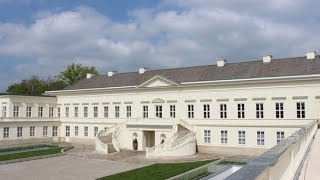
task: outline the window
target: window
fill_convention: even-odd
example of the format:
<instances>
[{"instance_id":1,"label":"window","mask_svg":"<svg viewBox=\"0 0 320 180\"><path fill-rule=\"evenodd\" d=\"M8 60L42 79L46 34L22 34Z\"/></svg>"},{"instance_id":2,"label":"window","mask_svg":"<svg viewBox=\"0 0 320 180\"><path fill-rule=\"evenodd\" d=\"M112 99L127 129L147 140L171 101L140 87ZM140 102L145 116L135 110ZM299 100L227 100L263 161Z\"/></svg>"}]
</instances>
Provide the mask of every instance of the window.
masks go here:
<instances>
[{"instance_id":1,"label":"window","mask_svg":"<svg viewBox=\"0 0 320 180\"><path fill-rule=\"evenodd\" d=\"M60 117L61 115L61 110L59 106L57 109L57 117Z\"/></svg>"},{"instance_id":2,"label":"window","mask_svg":"<svg viewBox=\"0 0 320 180\"><path fill-rule=\"evenodd\" d=\"M143 118L148 118L148 106L143 106Z\"/></svg>"},{"instance_id":3,"label":"window","mask_svg":"<svg viewBox=\"0 0 320 180\"><path fill-rule=\"evenodd\" d=\"M238 143L241 144L246 144L246 132L244 131L238 131Z\"/></svg>"},{"instance_id":4,"label":"window","mask_svg":"<svg viewBox=\"0 0 320 180\"><path fill-rule=\"evenodd\" d=\"M264 108L263 110L264 106L263 108L263 103L256 103L256 118L264 118L264 110L263 112Z\"/></svg>"},{"instance_id":5,"label":"window","mask_svg":"<svg viewBox=\"0 0 320 180\"><path fill-rule=\"evenodd\" d=\"M120 107L119 106L115 106L115 117L118 118L120 117Z\"/></svg>"},{"instance_id":6,"label":"window","mask_svg":"<svg viewBox=\"0 0 320 180\"><path fill-rule=\"evenodd\" d=\"M84 136L88 136L88 126L85 126L84 129Z\"/></svg>"},{"instance_id":7,"label":"window","mask_svg":"<svg viewBox=\"0 0 320 180\"><path fill-rule=\"evenodd\" d=\"M227 118L227 104L220 104L220 118Z\"/></svg>"},{"instance_id":8,"label":"window","mask_svg":"<svg viewBox=\"0 0 320 180\"><path fill-rule=\"evenodd\" d=\"M130 118L131 116L131 106L128 106L126 107L127 111L127 118Z\"/></svg>"},{"instance_id":9,"label":"window","mask_svg":"<svg viewBox=\"0 0 320 180\"><path fill-rule=\"evenodd\" d=\"M162 118L162 105L156 105L156 117L158 118Z\"/></svg>"},{"instance_id":10,"label":"window","mask_svg":"<svg viewBox=\"0 0 320 180\"><path fill-rule=\"evenodd\" d=\"M239 104L237 105L238 107L238 118L245 118L245 105L243 104Z\"/></svg>"},{"instance_id":11,"label":"window","mask_svg":"<svg viewBox=\"0 0 320 180\"><path fill-rule=\"evenodd\" d=\"M7 107L6 106L2 106L1 111L1 115L2 117L6 117L6 113Z\"/></svg>"},{"instance_id":12,"label":"window","mask_svg":"<svg viewBox=\"0 0 320 180\"><path fill-rule=\"evenodd\" d=\"M283 103L276 103L276 118L284 118L284 108Z\"/></svg>"},{"instance_id":13,"label":"window","mask_svg":"<svg viewBox=\"0 0 320 180\"><path fill-rule=\"evenodd\" d=\"M108 106L104 106L104 117L107 118L108 118L108 113L109 115L108 110Z\"/></svg>"},{"instance_id":14,"label":"window","mask_svg":"<svg viewBox=\"0 0 320 180\"><path fill-rule=\"evenodd\" d=\"M188 105L188 118L194 118L194 105Z\"/></svg>"},{"instance_id":15,"label":"window","mask_svg":"<svg viewBox=\"0 0 320 180\"><path fill-rule=\"evenodd\" d=\"M43 117L43 107L38 107L38 117Z\"/></svg>"},{"instance_id":16,"label":"window","mask_svg":"<svg viewBox=\"0 0 320 180\"><path fill-rule=\"evenodd\" d=\"M10 128L8 127L4 127L3 130L3 138L9 138L10 130Z\"/></svg>"},{"instance_id":17,"label":"window","mask_svg":"<svg viewBox=\"0 0 320 180\"><path fill-rule=\"evenodd\" d=\"M305 103L303 102L297 102L297 118L305 118Z\"/></svg>"},{"instance_id":18,"label":"window","mask_svg":"<svg viewBox=\"0 0 320 180\"><path fill-rule=\"evenodd\" d=\"M48 126L43 126L43 136L47 136L48 134Z\"/></svg>"},{"instance_id":19,"label":"window","mask_svg":"<svg viewBox=\"0 0 320 180\"><path fill-rule=\"evenodd\" d=\"M204 143L209 143L207 144L211 143L211 131L209 130L204 130Z\"/></svg>"},{"instance_id":20,"label":"window","mask_svg":"<svg viewBox=\"0 0 320 180\"><path fill-rule=\"evenodd\" d=\"M96 105L94 108L94 117L97 118L98 116L98 107Z\"/></svg>"},{"instance_id":21,"label":"window","mask_svg":"<svg viewBox=\"0 0 320 180\"><path fill-rule=\"evenodd\" d=\"M224 131L221 131L221 144L227 144L228 142L228 134L226 130L222 130Z\"/></svg>"},{"instance_id":22,"label":"window","mask_svg":"<svg viewBox=\"0 0 320 180\"><path fill-rule=\"evenodd\" d=\"M49 117L53 117L54 112L54 108L53 107L49 107Z\"/></svg>"},{"instance_id":23,"label":"window","mask_svg":"<svg viewBox=\"0 0 320 180\"><path fill-rule=\"evenodd\" d=\"M257 131L257 145L264 145L265 144L264 131Z\"/></svg>"},{"instance_id":24,"label":"window","mask_svg":"<svg viewBox=\"0 0 320 180\"><path fill-rule=\"evenodd\" d=\"M69 117L69 107L65 107L65 117Z\"/></svg>"},{"instance_id":25,"label":"window","mask_svg":"<svg viewBox=\"0 0 320 180\"><path fill-rule=\"evenodd\" d=\"M20 137L22 137L23 127L17 127L17 135L18 139Z\"/></svg>"},{"instance_id":26,"label":"window","mask_svg":"<svg viewBox=\"0 0 320 180\"><path fill-rule=\"evenodd\" d=\"M58 126L53 126L52 129L52 136L55 137L58 135Z\"/></svg>"},{"instance_id":27,"label":"window","mask_svg":"<svg viewBox=\"0 0 320 180\"><path fill-rule=\"evenodd\" d=\"M284 132L277 132L277 143L278 143L284 139L285 139L285 135Z\"/></svg>"},{"instance_id":28,"label":"window","mask_svg":"<svg viewBox=\"0 0 320 180\"><path fill-rule=\"evenodd\" d=\"M75 126L75 136L78 136L79 131L79 127L77 126Z\"/></svg>"},{"instance_id":29,"label":"window","mask_svg":"<svg viewBox=\"0 0 320 180\"><path fill-rule=\"evenodd\" d=\"M171 118L175 118L176 116L176 109L175 105L170 105L170 116Z\"/></svg>"},{"instance_id":30,"label":"window","mask_svg":"<svg viewBox=\"0 0 320 180\"><path fill-rule=\"evenodd\" d=\"M19 106L14 106L13 115L15 117L19 117Z\"/></svg>"},{"instance_id":31,"label":"window","mask_svg":"<svg viewBox=\"0 0 320 180\"><path fill-rule=\"evenodd\" d=\"M65 126L66 130L65 128L66 132L65 130L66 136L67 137L71 136L70 135L70 126Z\"/></svg>"},{"instance_id":32,"label":"window","mask_svg":"<svg viewBox=\"0 0 320 180\"><path fill-rule=\"evenodd\" d=\"M74 107L74 117L78 117L79 115L79 107Z\"/></svg>"},{"instance_id":33,"label":"window","mask_svg":"<svg viewBox=\"0 0 320 180\"><path fill-rule=\"evenodd\" d=\"M26 106L26 117L31 117L32 115L32 107L28 106L27 108Z\"/></svg>"},{"instance_id":34,"label":"window","mask_svg":"<svg viewBox=\"0 0 320 180\"><path fill-rule=\"evenodd\" d=\"M210 105L209 104L205 104L203 105L204 109L204 118L210 118Z\"/></svg>"},{"instance_id":35,"label":"window","mask_svg":"<svg viewBox=\"0 0 320 180\"><path fill-rule=\"evenodd\" d=\"M31 126L30 129L30 137L34 137L35 135L35 126Z\"/></svg>"},{"instance_id":36,"label":"window","mask_svg":"<svg viewBox=\"0 0 320 180\"><path fill-rule=\"evenodd\" d=\"M95 138L98 132L98 127L94 127L94 136Z\"/></svg>"},{"instance_id":37,"label":"window","mask_svg":"<svg viewBox=\"0 0 320 180\"><path fill-rule=\"evenodd\" d=\"M88 107L86 105L84 108L84 117L88 117Z\"/></svg>"}]
</instances>

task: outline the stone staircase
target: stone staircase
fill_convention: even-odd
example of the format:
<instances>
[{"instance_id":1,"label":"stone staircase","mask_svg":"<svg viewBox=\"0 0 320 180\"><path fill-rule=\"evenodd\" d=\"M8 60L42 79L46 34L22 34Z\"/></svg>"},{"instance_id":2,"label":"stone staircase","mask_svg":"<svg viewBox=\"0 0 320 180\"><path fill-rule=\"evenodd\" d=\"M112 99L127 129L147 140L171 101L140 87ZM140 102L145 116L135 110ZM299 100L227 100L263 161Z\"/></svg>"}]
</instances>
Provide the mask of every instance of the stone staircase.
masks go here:
<instances>
[{"instance_id":1,"label":"stone staircase","mask_svg":"<svg viewBox=\"0 0 320 180\"><path fill-rule=\"evenodd\" d=\"M108 129L102 130L97 134L95 141L95 149L98 151L106 154L111 153L118 152L120 151L119 144L116 139L120 132L123 128L123 124L118 124Z\"/></svg>"},{"instance_id":2,"label":"stone staircase","mask_svg":"<svg viewBox=\"0 0 320 180\"><path fill-rule=\"evenodd\" d=\"M185 136L189 133L190 133L190 130L186 128L180 124L178 124L178 132L177 139L179 139Z\"/></svg>"},{"instance_id":3,"label":"stone staircase","mask_svg":"<svg viewBox=\"0 0 320 180\"><path fill-rule=\"evenodd\" d=\"M99 138L102 143L106 144L108 149L108 153L112 153L117 152L113 144L112 143L112 133L109 133L111 134L107 134L106 136L100 136L100 138Z\"/></svg>"},{"instance_id":4,"label":"stone staircase","mask_svg":"<svg viewBox=\"0 0 320 180\"><path fill-rule=\"evenodd\" d=\"M151 157L160 156L185 156L192 155L196 153L196 140L195 127L186 121L179 119L173 126L173 131L174 133L172 137L164 142L164 143L158 145L151 148L147 148L146 152L146 156L147 158Z\"/></svg>"}]
</instances>

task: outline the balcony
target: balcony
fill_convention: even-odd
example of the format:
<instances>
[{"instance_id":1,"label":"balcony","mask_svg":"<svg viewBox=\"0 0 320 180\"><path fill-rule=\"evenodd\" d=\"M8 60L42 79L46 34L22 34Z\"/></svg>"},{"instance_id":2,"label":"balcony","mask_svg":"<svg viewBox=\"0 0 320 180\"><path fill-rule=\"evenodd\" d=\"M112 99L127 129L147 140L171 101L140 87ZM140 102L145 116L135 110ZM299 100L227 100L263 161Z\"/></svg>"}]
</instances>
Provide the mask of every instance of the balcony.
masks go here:
<instances>
[{"instance_id":1,"label":"balcony","mask_svg":"<svg viewBox=\"0 0 320 180\"><path fill-rule=\"evenodd\" d=\"M150 127L167 128L172 128L172 126L174 123L174 119L160 118L129 118L126 123L128 127Z\"/></svg>"},{"instance_id":2,"label":"balcony","mask_svg":"<svg viewBox=\"0 0 320 180\"><path fill-rule=\"evenodd\" d=\"M60 120L60 118L54 117L1 117L0 120L0 122L39 122L37 121L46 122L59 122Z\"/></svg>"}]
</instances>

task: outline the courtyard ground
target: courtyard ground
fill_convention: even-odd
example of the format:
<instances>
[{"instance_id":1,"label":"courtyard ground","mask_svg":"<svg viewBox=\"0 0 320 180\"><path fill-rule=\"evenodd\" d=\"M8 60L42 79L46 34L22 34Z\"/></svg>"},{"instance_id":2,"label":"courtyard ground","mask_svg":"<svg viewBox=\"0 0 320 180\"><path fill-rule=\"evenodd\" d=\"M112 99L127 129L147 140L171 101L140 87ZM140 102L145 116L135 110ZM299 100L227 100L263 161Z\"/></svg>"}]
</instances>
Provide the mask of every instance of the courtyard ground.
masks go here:
<instances>
[{"instance_id":1,"label":"courtyard ground","mask_svg":"<svg viewBox=\"0 0 320 180\"><path fill-rule=\"evenodd\" d=\"M114 153L107 155L101 154L94 151L94 147L76 146L74 149L67 151L66 155L58 157L8 164L4 165L0 165L0 179L18 180L22 179L29 180L47 179L48 180L54 179L65 180L71 180L75 179L80 180L96 179L102 177L138 168L157 163L173 163L182 162L199 161L219 158L222 157L226 158L247 159L251 157L228 157L215 154L203 154L199 153L193 156L173 158L171 157L153 158L145 159L145 152L133 151L122 151L119 153Z\"/></svg>"},{"instance_id":2,"label":"courtyard ground","mask_svg":"<svg viewBox=\"0 0 320 180\"><path fill-rule=\"evenodd\" d=\"M40 179L55 180L57 179L62 180L85 180L96 179L105 176L141 167L146 166L142 164L131 164L112 161L106 160L96 160L84 159L68 155L63 156L23 162L4 165L0 165L0 179L15 180L25 179L26 180L42 180Z\"/></svg>"}]
</instances>

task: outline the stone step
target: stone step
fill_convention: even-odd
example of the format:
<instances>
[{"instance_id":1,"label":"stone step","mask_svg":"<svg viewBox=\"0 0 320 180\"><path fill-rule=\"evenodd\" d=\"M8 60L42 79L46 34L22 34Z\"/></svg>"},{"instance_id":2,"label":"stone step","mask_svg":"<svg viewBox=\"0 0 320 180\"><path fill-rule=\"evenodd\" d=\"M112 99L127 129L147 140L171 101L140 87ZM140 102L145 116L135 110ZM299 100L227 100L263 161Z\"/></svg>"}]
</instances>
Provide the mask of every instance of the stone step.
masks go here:
<instances>
[{"instance_id":1,"label":"stone step","mask_svg":"<svg viewBox=\"0 0 320 180\"><path fill-rule=\"evenodd\" d=\"M108 144L108 153L112 153L117 152L112 143L108 143L107 146Z\"/></svg>"},{"instance_id":2,"label":"stone step","mask_svg":"<svg viewBox=\"0 0 320 180\"><path fill-rule=\"evenodd\" d=\"M100 135L99 140L105 144L110 143L112 143L112 134L113 133L109 134L106 136L101 136Z\"/></svg>"},{"instance_id":3,"label":"stone step","mask_svg":"<svg viewBox=\"0 0 320 180\"><path fill-rule=\"evenodd\" d=\"M186 128L182 126L179 124L178 127L178 134L177 138L179 139L187 135L190 131Z\"/></svg>"}]
</instances>

